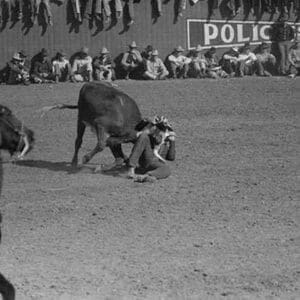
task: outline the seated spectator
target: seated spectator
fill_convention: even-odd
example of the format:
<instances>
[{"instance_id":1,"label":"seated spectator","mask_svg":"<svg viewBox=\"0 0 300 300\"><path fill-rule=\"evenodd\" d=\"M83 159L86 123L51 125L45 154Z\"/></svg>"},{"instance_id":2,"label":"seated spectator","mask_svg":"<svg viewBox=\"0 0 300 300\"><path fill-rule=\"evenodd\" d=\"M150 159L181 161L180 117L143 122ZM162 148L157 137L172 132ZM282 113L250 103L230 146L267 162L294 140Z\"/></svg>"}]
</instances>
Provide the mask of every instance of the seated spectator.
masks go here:
<instances>
[{"instance_id":1,"label":"seated spectator","mask_svg":"<svg viewBox=\"0 0 300 300\"><path fill-rule=\"evenodd\" d=\"M48 51L44 48L43 48L38 55L36 59L33 64L33 68L31 76L34 83L50 83L54 82L54 73L53 75L51 60L50 62Z\"/></svg>"},{"instance_id":2,"label":"seated spectator","mask_svg":"<svg viewBox=\"0 0 300 300\"><path fill-rule=\"evenodd\" d=\"M259 47L259 51L256 55L257 59L257 67L258 75L261 76L268 76L268 77L273 75L275 70L276 59L274 55L270 53L270 48L268 44L263 42Z\"/></svg>"},{"instance_id":3,"label":"seated spectator","mask_svg":"<svg viewBox=\"0 0 300 300\"><path fill-rule=\"evenodd\" d=\"M23 50L21 50L17 53L19 53L21 60L20 64L22 65L24 70L30 74L31 64L31 60L26 57L28 57L27 53Z\"/></svg>"},{"instance_id":4,"label":"seated spectator","mask_svg":"<svg viewBox=\"0 0 300 300\"><path fill-rule=\"evenodd\" d=\"M190 66L191 66L190 70L193 77L200 78L204 78L206 73L206 68L207 68L206 64L207 64L204 54L202 53L202 49L201 45L198 45L194 51L192 51L191 56L191 61Z\"/></svg>"},{"instance_id":5,"label":"seated spectator","mask_svg":"<svg viewBox=\"0 0 300 300\"><path fill-rule=\"evenodd\" d=\"M153 127L143 129L136 135L138 136L128 160L128 164L129 168L128 177L140 182L146 182L144 181L152 182L159 179L167 178L171 173L169 166L163 161L159 160L154 154L154 146L158 144L162 141L161 132L156 126L151 126ZM175 133L167 138L160 148L159 155L164 159L171 161L175 161ZM136 170L143 175L136 175Z\"/></svg>"},{"instance_id":6,"label":"seated spectator","mask_svg":"<svg viewBox=\"0 0 300 300\"><path fill-rule=\"evenodd\" d=\"M143 60L141 55L139 51L137 50L137 46L134 40L129 47L129 51L128 51L125 53L124 54L121 61L121 65L122 67L125 71L126 72L125 79L128 80L133 72L138 70L142 65Z\"/></svg>"},{"instance_id":7,"label":"seated spectator","mask_svg":"<svg viewBox=\"0 0 300 300\"><path fill-rule=\"evenodd\" d=\"M146 60L150 58L153 50L153 46L152 45L148 45L145 49L141 54L142 58Z\"/></svg>"},{"instance_id":8,"label":"seated spectator","mask_svg":"<svg viewBox=\"0 0 300 300\"><path fill-rule=\"evenodd\" d=\"M255 54L250 50L250 44L248 43L246 43L243 47L239 55L238 60L238 76L240 77L244 77L242 76L247 75L251 76L255 73L257 64L257 58Z\"/></svg>"},{"instance_id":9,"label":"seated spectator","mask_svg":"<svg viewBox=\"0 0 300 300\"><path fill-rule=\"evenodd\" d=\"M228 74L221 68L223 67L219 65L219 60L217 55L216 54L216 49L215 47L211 47L205 54L206 61L207 67L207 71L206 73L208 78L218 79L219 78L224 78L228 77Z\"/></svg>"},{"instance_id":10,"label":"seated spectator","mask_svg":"<svg viewBox=\"0 0 300 300\"><path fill-rule=\"evenodd\" d=\"M160 58L158 56L158 51L154 49L150 57L146 61L146 70L144 74L145 79L160 80L165 79L168 75L169 73L166 68L164 64Z\"/></svg>"},{"instance_id":11,"label":"seated spectator","mask_svg":"<svg viewBox=\"0 0 300 300\"><path fill-rule=\"evenodd\" d=\"M68 81L70 79L71 73L71 66L68 59L66 59L66 54L62 51L58 51L53 61L52 60L53 71L56 84L57 83L61 81L62 82Z\"/></svg>"},{"instance_id":12,"label":"seated spectator","mask_svg":"<svg viewBox=\"0 0 300 300\"><path fill-rule=\"evenodd\" d=\"M296 42L294 46L289 50L288 58L291 65L290 66L290 72L289 76L290 78L294 78L298 75L300 74L300 51L299 42Z\"/></svg>"},{"instance_id":13,"label":"seated spectator","mask_svg":"<svg viewBox=\"0 0 300 300\"><path fill-rule=\"evenodd\" d=\"M191 58L189 58L183 55L184 50L181 46L177 46L173 51L168 57L167 60L169 64L170 70L169 70L171 75L173 79L180 78L188 78L187 74L189 70L189 65L191 62Z\"/></svg>"},{"instance_id":14,"label":"seated spectator","mask_svg":"<svg viewBox=\"0 0 300 300\"><path fill-rule=\"evenodd\" d=\"M223 69L230 77L234 77L237 73L238 62L239 52L237 47L233 47L227 51L223 54L221 65Z\"/></svg>"},{"instance_id":15,"label":"seated spectator","mask_svg":"<svg viewBox=\"0 0 300 300\"><path fill-rule=\"evenodd\" d=\"M88 81L92 81L93 80L92 75L93 70L92 67L92 60L91 56L88 55L89 50L87 47L83 47L75 58L72 66L71 73L72 73L71 77L71 81L75 83L78 82Z\"/></svg>"},{"instance_id":16,"label":"seated spectator","mask_svg":"<svg viewBox=\"0 0 300 300\"><path fill-rule=\"evenodd\" d=\"M7 65L8 75L7 80L7 84L17 84L22 83L26 85L30 85L30 77L29 73L24 67L22 64L22 60L19 54L20 53L15 53L11 60Z\"/></svg>"},{"instance_id":17,"label":"seated spectator","mask_svg":"<svg viewBox=\"0 0 300 300\"><path fill-rule=\"evenodd\" d=\"M114 77L113 71L112 62L109 52L107 48L103 47L99 56L96 56L93 60L94 79L99 81L101 80L105 80L110 81L115 78Z\"/></svg>"}]
</instances>

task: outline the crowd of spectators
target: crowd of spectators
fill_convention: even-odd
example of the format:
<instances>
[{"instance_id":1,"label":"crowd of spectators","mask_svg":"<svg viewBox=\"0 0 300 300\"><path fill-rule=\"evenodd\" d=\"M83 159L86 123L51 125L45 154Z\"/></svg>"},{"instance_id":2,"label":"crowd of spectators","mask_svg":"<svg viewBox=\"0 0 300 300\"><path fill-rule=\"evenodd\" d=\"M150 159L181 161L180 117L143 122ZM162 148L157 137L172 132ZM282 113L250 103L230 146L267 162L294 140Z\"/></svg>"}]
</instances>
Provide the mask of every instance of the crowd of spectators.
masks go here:
<instances>
[{"instance_id":1,"label":"crowd of spectators","mask_svg":"<svg viewBox=\"0 0 300 300\"><path fill-rule=\"evenodd\" d=\"M271 53L271 48L269 44L264 42L252 53L250 43L245 43L241 48L233 47L228 50L219 58L215 47L205 50L199 45L194 49L185 54L185 50L181 46L177 46L164 60L160 58L158 50L149 44L143 52L139 52L137 44L133 41L117 63L112 59L108 49L104 46L98 55L93 58L89 55L89 49L85 47L75 54L70 61L64 51L58 51L54 58L50 59L48 51L44 48L30 60L24 50L15 53L2 72L2 82L9 84L52 83L71 81L71 82L98 81L105 80L109 82L117 78L154 80L195 78L225 78L251 76L255 75L259 76L286 75L292 78L296 77L300 71L300 48L293 28L286 23L286 19L283 19L275 34L277 38L276 43L279 53L278 57Z\"/></svg>"},{"instance_id":2,"label":"crowd of spectators","mask_svg":"<svg viewBox=\"0 0 300 300\"><path fill-rule=\"evenodd\" d=\"M134 0L70 0L73 19L80 23L85 19L90 20L95 19L106 23L110 23L113 17L118 20L126 13L127 26L130 26L135 23L135 17L134 4L141 2ZM232 18L241 13L243 8L244 14L246 17L249 13L258 16L260 16L266 13L273 15L278 13L281 14L285 13L289 15L292 11L299 19L300 9L300 0L250 0L246 1L238 0L229 0L225 1L217 0L206 0L207 6L210 16L213 15L216 9L226 9L228 17ZM27 1L21 0L0 0L0 23L5 20L10 19L13 14L16 14L18 20L22 20L28 13L23 14L24 9L29 12L29 17L32 24L36 24L38 15L42 12L44 20L51 26L53 25L53 16L50 3L54 2L60 5L64 3L64 0L58 0L54 1L46 0L31 0ZM188 4L192 5L205 0L176 0L174 5L176 18L182 17ZM163 16L162 4L171 0L151 0L152 12L156 18ZM43 9L40 9L41 3L43 4Z\"/></svg>"}]
</instances>

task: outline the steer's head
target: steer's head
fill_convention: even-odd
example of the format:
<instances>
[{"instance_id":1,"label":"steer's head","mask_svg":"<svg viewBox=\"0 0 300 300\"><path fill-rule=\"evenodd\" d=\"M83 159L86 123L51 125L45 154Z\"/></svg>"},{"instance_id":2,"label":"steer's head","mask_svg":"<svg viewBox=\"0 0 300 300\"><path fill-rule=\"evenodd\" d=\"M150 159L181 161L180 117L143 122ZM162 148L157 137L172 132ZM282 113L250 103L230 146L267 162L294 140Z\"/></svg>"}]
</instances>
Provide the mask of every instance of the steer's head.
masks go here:
<instances>
[{"instance_id":1,"label":"steer's head","mask_svg":"<svg viewBox=\"0 0 300 300\"><path fill-rule=\"evenodd\" d=\"M11 110L4 106L0 104L0 149L4 149L8 151L11 156L16 153L19 153L17 157L21 159L32 149L34 142L34 135L33 131L29 129L20 121L14 116Z\"/></svg>"}]
</instances>

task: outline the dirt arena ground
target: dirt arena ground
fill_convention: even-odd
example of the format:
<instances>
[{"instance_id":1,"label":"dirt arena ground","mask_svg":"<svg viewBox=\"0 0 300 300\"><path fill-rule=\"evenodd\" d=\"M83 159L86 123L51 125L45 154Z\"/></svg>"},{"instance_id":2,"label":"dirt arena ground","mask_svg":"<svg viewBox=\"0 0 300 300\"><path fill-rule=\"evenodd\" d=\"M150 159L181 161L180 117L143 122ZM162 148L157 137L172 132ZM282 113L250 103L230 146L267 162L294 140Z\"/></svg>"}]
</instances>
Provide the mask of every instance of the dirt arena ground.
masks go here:
<instances>
[{"instance_id":1,"label":"dirt arena ground","mask_svg":"<svg viewBox=\"0 0 300 300\"><path fill-rule=\"evenodd\" d=\"M41 119L38 108L56 103L76 103L80 85L73 84L18 86L1 86L0 103L9 106L26 125L35 131L36 139L35 149L19 164L10 163L8 154L3 152L4 180L1 199L1 209L4 216L0 263L0 271L15 284L18 299L54 300L81 299L300 299L299 174L299 119L300 79L276 78L245 78L218 81L208 80L196 80L153 82L119 81L118 86L136 100L144 116L165 115L171 120L177 133L177 160L171 163L172 175L167 179L152 183L135 183L117 173L95 174L91 171L100 163L112 162L113 158L108 149L98 155L84 168L72 174L69 163L72 158L76 128L76 111L53 111ZM95 137L88 130L79 157L95 146ZM124 147L128 154L131 145Z\"/></svg>"}]
</instances>

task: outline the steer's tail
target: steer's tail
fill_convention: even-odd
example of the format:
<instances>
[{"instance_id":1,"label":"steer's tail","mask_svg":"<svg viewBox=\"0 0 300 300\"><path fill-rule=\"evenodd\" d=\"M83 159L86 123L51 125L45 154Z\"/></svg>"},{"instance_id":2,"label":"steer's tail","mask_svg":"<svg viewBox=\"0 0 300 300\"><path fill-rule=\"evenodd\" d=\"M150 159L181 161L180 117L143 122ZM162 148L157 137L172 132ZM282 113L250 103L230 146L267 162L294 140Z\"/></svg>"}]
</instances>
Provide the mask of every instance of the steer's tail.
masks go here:
<instances>
[{"instance_id":1,"label":"steer's tail","mask_svg":"<svg viewBox=\"0 0 300 300\"><path fill-rule=\"evenodd\" d=\"M55 109L78 109L78 105L59 104L51 106L45 106L38 111L41 112L41 116L43 116L48 112Z\"/></svg>"}]
</instances>

